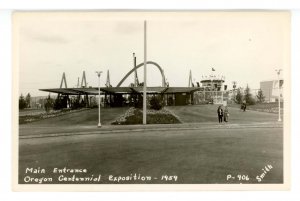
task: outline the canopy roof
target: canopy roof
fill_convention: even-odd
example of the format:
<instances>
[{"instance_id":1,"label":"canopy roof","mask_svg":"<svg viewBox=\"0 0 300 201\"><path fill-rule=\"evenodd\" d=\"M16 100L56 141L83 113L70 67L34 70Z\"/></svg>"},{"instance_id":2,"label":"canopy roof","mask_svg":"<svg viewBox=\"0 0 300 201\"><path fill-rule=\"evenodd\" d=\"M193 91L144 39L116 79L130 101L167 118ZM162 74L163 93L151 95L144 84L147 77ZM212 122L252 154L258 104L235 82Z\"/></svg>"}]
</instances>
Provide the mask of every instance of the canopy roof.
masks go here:
<instances>
[{"instance_id":1,"label":"canopy roof","mask_svg":"<svg viewBox=\"0 0 300 201\"><path fill-rule=\"evenodd\" d=\"M68 95L81 95L83 94L94 95L98 94L98 88L96 87L91 87L87 88L60 88L40 89L40 91L42 91L54 93L58 93ZM152 94L161 93L190 93L192 92L201 90L203 88L197 87L147 87L147 93L154 93ZM142 86L140 87L106 87L100 88L101 92L103 93L114 94L118 94L118 93L122 94L139 93L143 93L143 88Z\"/></svg>"}]
</instances>

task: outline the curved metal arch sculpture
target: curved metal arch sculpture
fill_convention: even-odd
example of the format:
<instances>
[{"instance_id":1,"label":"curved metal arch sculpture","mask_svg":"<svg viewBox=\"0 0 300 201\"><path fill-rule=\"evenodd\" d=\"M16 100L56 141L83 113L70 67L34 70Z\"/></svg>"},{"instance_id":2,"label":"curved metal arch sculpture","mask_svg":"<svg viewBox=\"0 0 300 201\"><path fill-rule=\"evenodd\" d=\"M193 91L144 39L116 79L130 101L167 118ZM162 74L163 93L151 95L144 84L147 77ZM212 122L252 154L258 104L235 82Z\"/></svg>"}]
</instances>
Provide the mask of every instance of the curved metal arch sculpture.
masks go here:
<instances>
[{"instance_id":1,"label":"curved metal arch sculpture","mask_svg":"<svg viewBox=\"0 0 300 201\"><path fill-rule=\"evenodd\" d=\"M152 61L147 61L146 64L151 64L155 66L159 69L162 76L162 86L164 87L166 86L165 77L163 70L158 64ZM126 80L128 76L136 70L144 65L144 63L141 63L128 72L118 84L117 87L121 87L119 86Z\"/></svg>"}]
</instances>

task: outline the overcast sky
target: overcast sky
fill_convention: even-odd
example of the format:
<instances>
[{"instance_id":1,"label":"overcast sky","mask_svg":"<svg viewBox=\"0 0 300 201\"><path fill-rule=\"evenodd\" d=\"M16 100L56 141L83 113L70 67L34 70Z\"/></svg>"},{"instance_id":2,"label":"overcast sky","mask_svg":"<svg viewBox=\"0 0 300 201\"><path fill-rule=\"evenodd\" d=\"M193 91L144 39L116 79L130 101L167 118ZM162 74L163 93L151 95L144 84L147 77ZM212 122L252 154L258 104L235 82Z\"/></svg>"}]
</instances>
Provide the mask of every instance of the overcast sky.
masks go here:
<instances>
[{"instance_id":1,"label":"overcast sky","mask_svg":"<svg viewBox=\"0 0 300 201\"><path fill-rule=\"evenodd\" d=\"M230 90L232 86L232 81L237 81L238 86L245 87L247 83L252 89L258 89L260 81L278 78L274 69L281 68L289 68L289 30L290 15L285 12L226 12L156 13L115 13L111 12L77 13L17 13L14 20L18 40L16 46L18 51L19 77L20 93L26 94L30 93L34 96L48 94L37 90L43 88L59 88L62 74L66 73L68 87L76 87L78 78L85 69L88 85L96 87L97 81L96 70L102 70L101 85L104 86L108 69L110 73L111 84L115 86L133 66L132 52L136 53L138 64L143 62L143 20L147 20L148 29L147 33L148 37L147 60L157 62L164 70L167 81L173 86L188 86L189 73L191 69L194 81L200 81L202 77L210 74L212 66L215 70L215 75L224 75ZM148 65L148 86L161 86L161 74L154 66ZM133 80L133 74L121 85L128 86ZM143 70L141 67L138 71L139 80L143 82Z\"/></svg>"}]
</instances>

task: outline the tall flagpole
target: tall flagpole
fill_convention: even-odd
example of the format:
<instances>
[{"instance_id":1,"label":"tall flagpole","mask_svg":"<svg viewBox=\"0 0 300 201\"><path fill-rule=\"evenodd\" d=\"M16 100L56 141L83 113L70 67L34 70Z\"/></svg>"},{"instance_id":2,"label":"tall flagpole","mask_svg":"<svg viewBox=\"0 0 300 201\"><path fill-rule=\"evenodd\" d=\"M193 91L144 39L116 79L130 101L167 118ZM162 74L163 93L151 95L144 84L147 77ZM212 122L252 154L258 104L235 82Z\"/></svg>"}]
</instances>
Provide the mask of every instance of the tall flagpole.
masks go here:
<instances>
[{"instance_id":1,"label":"tall flagpole","mask_svg":"<svg viewBox=\"0 0 300 201\"><path fill-rule=\"evenodd\" d=\"M147 107L146 98L146 91L147 83L146 85L147 72L146 65L147 59L146 55L147 57L147 43L146 39L147 23L145 19L144 24L144 77L143 94L143 124L146 124L147 120L146 122L146 114L147 110L146 105Z\"/></svg>"}]
</instances>

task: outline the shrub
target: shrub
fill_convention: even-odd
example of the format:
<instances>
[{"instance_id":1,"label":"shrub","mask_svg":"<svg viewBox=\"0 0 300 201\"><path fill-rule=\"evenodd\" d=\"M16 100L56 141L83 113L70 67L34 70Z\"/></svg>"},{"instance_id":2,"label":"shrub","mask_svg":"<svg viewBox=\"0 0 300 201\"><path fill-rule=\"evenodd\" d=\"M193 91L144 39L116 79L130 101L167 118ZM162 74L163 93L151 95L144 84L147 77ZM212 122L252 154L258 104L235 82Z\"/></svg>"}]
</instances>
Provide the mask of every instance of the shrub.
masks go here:
<instances>
[{"instance_id":1,"label":"shrub","mask_svg":"<svg viewBox=\"0 0 300 201\"><path fill-rule=\"evenodd\" d=\"M153 96L150 100L150 109L159 110L163 107L163 104L161 98L157 96Z\"/></svg>"}]
</instances>

